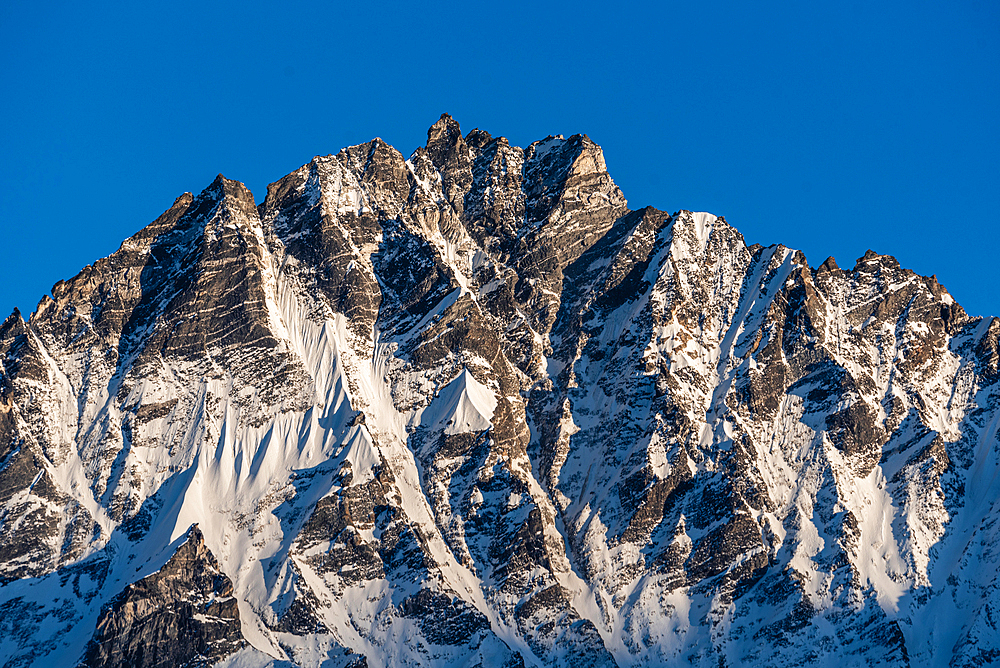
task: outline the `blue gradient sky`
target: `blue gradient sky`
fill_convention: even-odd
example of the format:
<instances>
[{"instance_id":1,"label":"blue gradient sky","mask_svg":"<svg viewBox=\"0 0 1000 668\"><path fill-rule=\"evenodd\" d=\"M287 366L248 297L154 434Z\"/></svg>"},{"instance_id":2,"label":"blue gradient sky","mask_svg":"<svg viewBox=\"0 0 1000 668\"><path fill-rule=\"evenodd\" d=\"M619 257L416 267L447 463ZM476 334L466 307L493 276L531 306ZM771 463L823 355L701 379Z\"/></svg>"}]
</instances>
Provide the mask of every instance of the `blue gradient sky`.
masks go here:
<instances>
[{"instance_id":1,"label":"blue gradient sky","mask_svg":"<svg viewBox=\"0 0 1000 668\"><path fill-rule=\"evenodd\" d=\"M813 267L830 254L848 269L868 248L897 257L904 266L938 278L973 315L1000 314L1000 232L1000 4L994 1L785 3L549 3L543 8L516 1L474 10L469 3L194 3L33 3L10 0L0 4L0 317L17 305L27 314L57 280L70 277L156 217L183 191L199 192L220 172L246 183L260 200L271 183L313 157L380 136L408 156L443 110L454 115L466 131L478 126L522 146L550 134L587 133L604 148L609 170L633 207L704 210L725 216L752 243L780 243L804 250Z\"/></svg>"}]
</instances>

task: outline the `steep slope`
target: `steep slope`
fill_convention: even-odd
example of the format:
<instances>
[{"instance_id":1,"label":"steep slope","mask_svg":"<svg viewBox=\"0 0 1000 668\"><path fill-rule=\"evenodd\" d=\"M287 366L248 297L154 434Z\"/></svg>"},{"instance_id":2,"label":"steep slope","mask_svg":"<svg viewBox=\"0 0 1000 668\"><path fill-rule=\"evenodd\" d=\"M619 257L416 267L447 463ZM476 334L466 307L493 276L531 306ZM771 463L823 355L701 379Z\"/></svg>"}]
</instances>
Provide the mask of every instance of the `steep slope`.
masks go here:
<instances>
[{"instance_id":1,"label":"steep slope","mask_svg":"<svg viewBox=\"0 0 1000 668\"><path fill-rule=\"evenodd\" d=\"M201 531L195 526L178 549L162 569L129 586L103 607L93 637L87 648L83 665L90 667L119 666L194 666L207 665L233 654L246 644L240 632L238 607L230 580L218 570L218 563L205 547Z\"/></svg>"},{"instance_id":2,"label":"steep slope","mask_svg":"<svg viewBox=\"0 0 1000 668\"><path fill-rule=\"evenodd\" d=\"M553 665L981 665L1000 656L997 511L1000 319L969 318L940 285L870 251L850 272L829 259L814 270L796 250L750 246L723 218L692 212L631 211L608 174L600 148L585 136L547 138L522 149L478 129L466 134L445 114L409 159L378 139L312 161L272 185L259 207L243 185L220 177L197 196L187 194L114 253L54 288L27 322L16 311L0 329L0 657L11 666L142 663L131 611L142 609L170 661L233 666ZM180 561L212 576L177 576Z\"/></svg>"}]
</instances>

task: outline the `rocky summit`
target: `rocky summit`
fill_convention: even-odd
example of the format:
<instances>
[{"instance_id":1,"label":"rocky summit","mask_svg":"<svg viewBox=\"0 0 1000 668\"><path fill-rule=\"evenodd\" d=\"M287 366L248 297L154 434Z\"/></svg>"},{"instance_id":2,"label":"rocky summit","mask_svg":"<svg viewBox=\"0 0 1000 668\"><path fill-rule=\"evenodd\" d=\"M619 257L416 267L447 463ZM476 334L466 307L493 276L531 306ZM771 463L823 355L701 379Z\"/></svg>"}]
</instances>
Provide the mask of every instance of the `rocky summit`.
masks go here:
<instances>
[{"instance_id":1,"label":"rocky summit","mask_svg":"<svg viewBox=\"0 0 1000 668\"><path fill-rule=\"evenodd\" d=\"M941 285L871 251L847 269L828 259L813 268L800 251L750 245L721 216L630 208L608 173L601 148L586 136L551 136L521 148L443 115L409 159L379 139L315 159L271 185L260 205L244 185L220 176L198 195L185 194L113 254L54 286L27 321L16 311L0 325L0 664L9 667L201 666L236 667L553 666L982 666L1000 660L1000 319L969 317Z\"/></svg>"}]
</instances>

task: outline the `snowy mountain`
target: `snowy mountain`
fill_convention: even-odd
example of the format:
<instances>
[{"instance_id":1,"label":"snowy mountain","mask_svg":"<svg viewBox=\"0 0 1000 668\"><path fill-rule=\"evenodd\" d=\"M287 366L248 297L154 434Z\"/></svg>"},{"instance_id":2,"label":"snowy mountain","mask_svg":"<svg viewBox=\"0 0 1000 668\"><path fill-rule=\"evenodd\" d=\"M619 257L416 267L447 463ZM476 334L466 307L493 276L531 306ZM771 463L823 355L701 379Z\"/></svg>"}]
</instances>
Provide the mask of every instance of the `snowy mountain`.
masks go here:
<instances>
[{"instance_id":1,"label":"snowy mountain","mask_svg":"<svg viewBox=\"0 0 1000 668\"><path fill-rule=\"evenodd\" d=\"M242 184L219 177L198 196L186 195L112 254L55 287L26 322L16 310L0 327L0 661L5 666L713 666L979 666L1000 660L1000 319L969 318L942 286L870 251L849 271L829 259L815 268L789 248L750 246L724 219L705 213L632 210L607 172L601 149L586 136L549 137L522 149L478 129L466 134L445 114L409 159L379 139L313 160L270 186L260 206Z\"/></svg>"}]
</instances>

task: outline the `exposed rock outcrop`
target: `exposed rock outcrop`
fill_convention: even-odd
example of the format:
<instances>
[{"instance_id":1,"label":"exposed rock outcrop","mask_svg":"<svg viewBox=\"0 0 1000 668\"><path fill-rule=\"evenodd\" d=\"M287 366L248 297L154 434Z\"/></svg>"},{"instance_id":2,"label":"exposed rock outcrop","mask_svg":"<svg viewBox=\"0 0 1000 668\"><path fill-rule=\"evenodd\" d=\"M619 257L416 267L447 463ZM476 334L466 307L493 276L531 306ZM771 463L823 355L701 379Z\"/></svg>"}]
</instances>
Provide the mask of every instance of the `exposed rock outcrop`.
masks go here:
<instances>
[{"instance_id":1,"label":"exposed rock outcrop","mask_svg":"<svg viewBox=\"0 0 1000 668\"><path fill-rule=\"evenodd\" d=\"M196 525L166 564L158 571L128 586L102 607L93 637L87 647L82 666L89 668L104 668L127 666L138 668L157 668L171 666L191 668L207 666L238 651L246 644L241 633L238 604L230 579L220 571L217 561L205 545L201 531Z\"/></svg>"}]
</instances>

